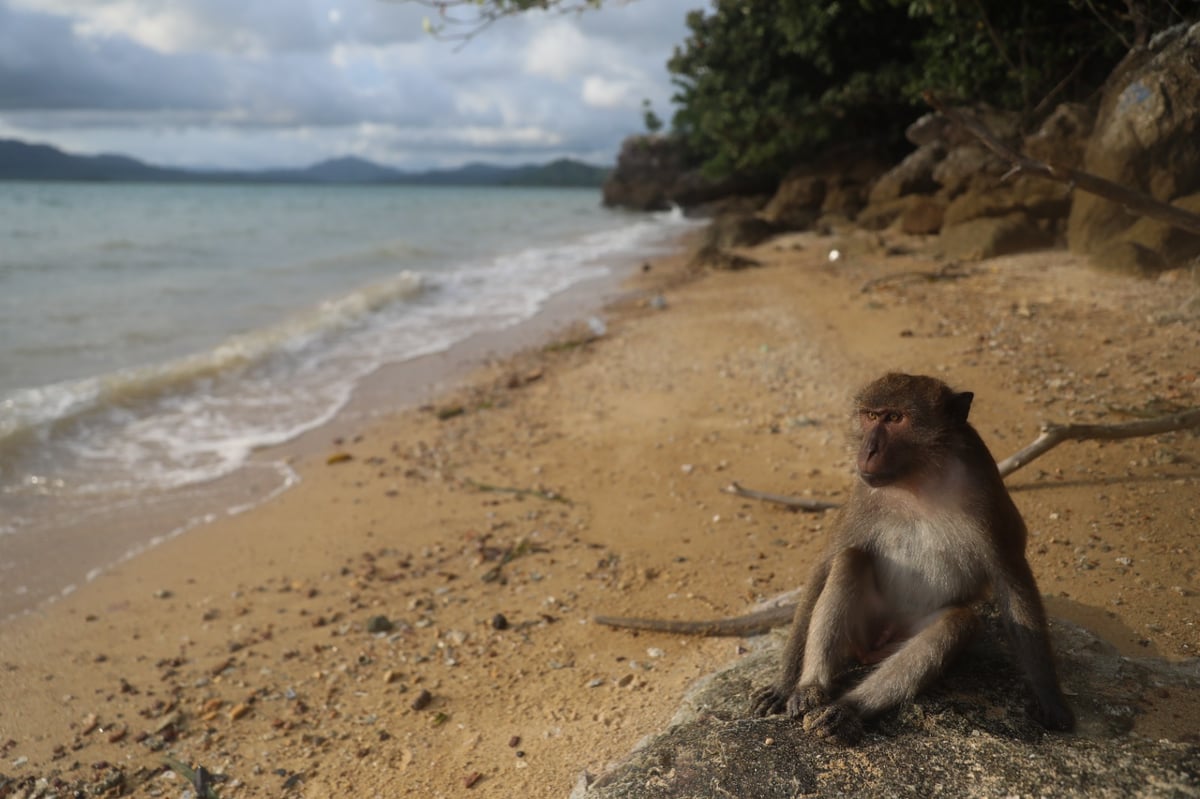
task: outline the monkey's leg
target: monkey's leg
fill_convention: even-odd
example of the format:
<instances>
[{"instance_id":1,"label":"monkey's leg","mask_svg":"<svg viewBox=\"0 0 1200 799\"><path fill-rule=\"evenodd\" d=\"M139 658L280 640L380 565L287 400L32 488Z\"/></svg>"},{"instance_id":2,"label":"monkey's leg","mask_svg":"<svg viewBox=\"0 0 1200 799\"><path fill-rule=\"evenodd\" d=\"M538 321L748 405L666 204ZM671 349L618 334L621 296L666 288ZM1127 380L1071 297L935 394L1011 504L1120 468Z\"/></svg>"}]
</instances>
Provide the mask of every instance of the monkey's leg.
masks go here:
<instances>
[{"instance_id":1,"label":"monkey's leg","mask_svg":"<svg viewBox=\"0 0 1200 799\"><path fill-rule=\"evenodd\" d=\"M861 683L837 701L806 716L804 729L820 737L851 744L861 737L863 721L913 698L944 671L946 667L963 649L977 630L979 623L976 614L969 607L953 606L942 610L925 620L916 634L908 640Z\"/></svg>"},{"instance_id":2,"label":"monkey's leg","mask_svg":"<svg viewBox=\"0 0 1200 799\"><path fill-rule=\"evenodd\" d=\"M855 653L870 650L873 642L872 630L880 613L880 597L876 587L872 556L856 548L847 548L833 557L825 586L814 607L804 648L803 667L797 686L787 704L788 715L798 719L817 708L827 705L832 701L832 684L838 673L852 660Z\"/></svg>"},{"instance_id":3,"label":"monkey's leg","mask_svg":"<svg viewBox=\"0 0 1200 799\"><path fill-rule=\"evenodd\" d=\"M815 606L825 586L831 562L829 558L823 558L816 566L806 582L794 614L792 626L782 659L782 673L775 683L755 691L751 698L751 715L761 717L784 711L800 677L810 621Z\"/></svg>"}]
</instances>

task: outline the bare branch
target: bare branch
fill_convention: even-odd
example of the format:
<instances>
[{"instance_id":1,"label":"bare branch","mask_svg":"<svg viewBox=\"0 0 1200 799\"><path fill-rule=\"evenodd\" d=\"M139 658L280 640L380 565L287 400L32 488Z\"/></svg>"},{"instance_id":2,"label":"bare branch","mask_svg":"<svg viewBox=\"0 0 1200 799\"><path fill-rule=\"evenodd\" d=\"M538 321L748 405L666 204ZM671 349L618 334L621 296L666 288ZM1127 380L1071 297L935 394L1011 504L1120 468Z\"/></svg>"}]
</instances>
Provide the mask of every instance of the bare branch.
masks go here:
<instances>
[{"instance_id":1,"label":"bare branch","mask_svg":"<svg viewBox=\"0 0 1200 799\"><path fill-rule=\"evenodd\" d=\"M721 491L740 497L778 504L808 512L819 512L840 507L838 503L787 496L763 492L745 488L736 482L732 482Z\"/></svg>"},{"instance_id":2,"label":"bare branch","mask_svg":"<svg viewBox=\"0 0 1200 799\"><path fill-rule=\"evenodd\" d=\"M1129 423L1109 425L1063 425L1049 424L1044 426L1038 438L1026 447L998 463L1001 476L1005 477L1063 442L1071 440L1114 440L1155 435L1167 432L1200 427L1200 407L1178 413Z\"/></svg>"},{"instance_id":3,"label":"bare branch","mask_svg":"<svg viewBox=\"0 0 1200 799\"><path fill-rule=\"evenodd\" d=\"M934 271L908 271L890 274L868 280L860 288L861 293L866 293L882 285L893 282L916 281L935 282L945 280L955 280L970 277L972 273L962 270L958 262L951 262Z\"/></svg>"},{"instance_id":4,"label":"bare branch","mask_svg":"<svg viewBox=\"0 0 1200 799\"><path fill-rule=\"evenodd\" d=\"M1002 142L983 124L969 115L947 107L928 90L923 96L926 102L953 122L962 126L997 156L1013 164L1013 174L1026 173L1063 183L1120 204L1130 212L1154 219L1200 235L1200 216L1093 174L1036 160L1017 152Z\"/></svg>"}]
</instances>

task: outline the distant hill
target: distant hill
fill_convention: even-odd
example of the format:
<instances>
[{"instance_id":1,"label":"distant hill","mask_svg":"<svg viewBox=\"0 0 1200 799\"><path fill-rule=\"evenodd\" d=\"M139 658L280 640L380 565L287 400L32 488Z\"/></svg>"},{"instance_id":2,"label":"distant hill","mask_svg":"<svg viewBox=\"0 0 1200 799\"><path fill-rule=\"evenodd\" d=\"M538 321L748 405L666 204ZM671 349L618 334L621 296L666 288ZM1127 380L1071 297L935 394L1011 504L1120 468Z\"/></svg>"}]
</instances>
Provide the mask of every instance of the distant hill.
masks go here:
<instances>
[{"instance_id":1,"label":"distant hill","mask_svg":"<svg viewBox=\"0 0 1200 799\"><path fill-rule=\"evenodd\" d=\"M195 182L430 185L599 187L611 170L568 159L560 159L547 164L511 167L474 163L455 169L420 172L406 172L355 157L344 157L324 161L305 168L252 171L209 171L176 169L153 166L128 157L116 155L80 156L67 153L51 146L0 138L0 180L168 182Z\"/></svg>"}]
</instances>

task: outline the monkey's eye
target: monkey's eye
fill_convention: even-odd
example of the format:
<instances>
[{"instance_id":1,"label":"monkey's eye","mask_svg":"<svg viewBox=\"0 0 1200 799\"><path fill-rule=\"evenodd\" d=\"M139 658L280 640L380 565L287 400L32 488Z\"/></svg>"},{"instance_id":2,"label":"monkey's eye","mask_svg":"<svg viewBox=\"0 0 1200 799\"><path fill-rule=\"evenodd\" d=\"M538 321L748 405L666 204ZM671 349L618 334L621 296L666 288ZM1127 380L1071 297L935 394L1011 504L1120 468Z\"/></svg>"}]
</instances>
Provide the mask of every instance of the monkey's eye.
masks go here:
<instances>
[{"instance_id":1,"label":"monkey's eye","mask_svg":"<svg viewBox=\"0 0 1200 799\"><path fill-rule=\"evenodd\" d=\"M864 411L864 414L868 421L874 422L878 421L880 417L879 413L875 411Z\"/></svg>"},{"instance_id":2,"label":"monkey's eye","mask_svg":"<svg viewBox=\"0 0 1200 799\"><path fill-rule=\"evenodd\" d=\"M901 413L893 411L888 411L884 416L884 421L887 423L897 423L901 421L903 417Z\"/></svg>"}]
</instances>

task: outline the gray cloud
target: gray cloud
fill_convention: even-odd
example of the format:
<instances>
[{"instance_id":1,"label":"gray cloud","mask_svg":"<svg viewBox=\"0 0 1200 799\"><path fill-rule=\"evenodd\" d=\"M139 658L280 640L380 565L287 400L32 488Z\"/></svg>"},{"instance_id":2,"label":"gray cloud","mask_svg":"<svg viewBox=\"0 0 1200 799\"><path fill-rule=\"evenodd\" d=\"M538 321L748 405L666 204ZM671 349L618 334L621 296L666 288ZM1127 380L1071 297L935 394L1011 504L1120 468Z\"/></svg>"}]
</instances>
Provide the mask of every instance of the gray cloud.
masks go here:
<instances>
[{"instance_id":1,"label":"gray cloud","mask_svg":"<svg viewBox=\"0 0 1200 799\"><path fill-rule=\"evenodd\" d=\"M648 97L665 116L671 90L664 62L684 36L684 14L703 0L648 0L613 4L583 15L529 14L499 22L462 47L423 35L420 19L428 10L418 5L377 0L255 0L0 0L0 135L41 140L79 151L122 152L159 163L229 167L295 164L350 153L404 166L449 165L482 158L527 161L564 155L611 161L621 138L641 126L641 100Z\"/></svg>"}]
</instances>

